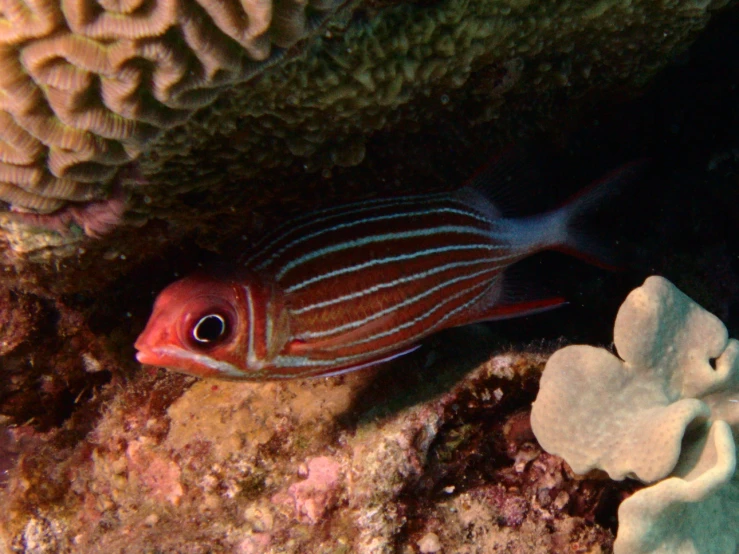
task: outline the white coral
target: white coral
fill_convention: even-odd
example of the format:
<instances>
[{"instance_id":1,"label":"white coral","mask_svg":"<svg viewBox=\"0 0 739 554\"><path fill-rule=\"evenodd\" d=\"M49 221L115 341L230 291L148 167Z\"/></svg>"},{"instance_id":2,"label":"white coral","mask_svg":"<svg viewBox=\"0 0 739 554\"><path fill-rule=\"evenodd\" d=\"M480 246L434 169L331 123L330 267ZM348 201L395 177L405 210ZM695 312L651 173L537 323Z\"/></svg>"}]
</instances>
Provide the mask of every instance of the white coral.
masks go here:
<instances>
[{"instance_id":1,"label":"white coral","mask_svg":"<svg viewBox=\"0 0 739 554\"><path fill-rule=\"evenodd\" d=\"M623 503L619 510L620 528L615 547L617 553L666 552L736 552L739 532L734 522L739 515L739 488L733 478L736 461L734 434L739 433L739 341L728 338L727 330L718 318L710 314L662 277L650 277L627 297L616 318L614 341L620 359L603 349L586 346L569 346L555 353L547 363L532 413L532 428L543 449L561 456L580 474L599 467L615 479L634 477L648 483L666 479L637 493Z\"/></svg>"},{"instance_id":2,"label":"white coral","mask_svg":"<svg viewBox=\"0 0 739 554\"><path fill-rule=\"evenodd\" d=\"M714 421L708 433L701 433L703 439L689 444L690 452L682 454L672 476L640 491L624 501L619 508L619 531L614 547L615 554L657 554L737 553L736 515L739 511L739 482L734 475L736 467L736 448L730 426L724 421Z\"/></svg>"}]
</instances>

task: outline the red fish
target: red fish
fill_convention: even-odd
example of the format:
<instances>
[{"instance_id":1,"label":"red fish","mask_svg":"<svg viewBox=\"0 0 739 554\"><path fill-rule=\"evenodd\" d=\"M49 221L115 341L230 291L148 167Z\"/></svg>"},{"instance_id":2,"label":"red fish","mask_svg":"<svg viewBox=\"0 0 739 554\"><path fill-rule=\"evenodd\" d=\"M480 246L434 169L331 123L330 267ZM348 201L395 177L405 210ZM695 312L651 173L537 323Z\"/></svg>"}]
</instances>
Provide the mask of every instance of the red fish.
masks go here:
<instances>
[{"instance_id":1,"label":"red fish","mask_svg":"<svg viewBox=\"0 0 739 554\"><path fill-rule=\"evenodd\" d=\"M377 364L413 351L423 338L444 328L538 312L563 304L563 298L507 303L502 271L515 262L545 249L557 249L592 258L588 242L572 222L641 169L641 162L626 165L595 184L558 209L539 215L521 218L504 217L489 198L486 189L494 189L501 176L494 166L457 192L370 200L314 212L296 219L264 238L240 269L224 275L202 272L182 279L165 288L156 299L152 315L136 344L138 361L198 376L261 380L333 375Z\"/></svg>"}]
</instances>

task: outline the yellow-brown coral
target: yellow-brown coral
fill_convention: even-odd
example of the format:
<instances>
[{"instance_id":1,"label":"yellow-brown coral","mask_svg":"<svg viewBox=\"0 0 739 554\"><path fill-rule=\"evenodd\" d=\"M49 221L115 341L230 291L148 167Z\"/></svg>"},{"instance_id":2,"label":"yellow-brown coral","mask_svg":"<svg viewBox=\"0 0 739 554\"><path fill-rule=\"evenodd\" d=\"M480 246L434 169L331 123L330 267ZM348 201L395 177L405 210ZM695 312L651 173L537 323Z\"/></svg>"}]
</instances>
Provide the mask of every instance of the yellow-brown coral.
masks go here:
<instances>
[{"instance_id":1,"label":"yellow-brown coral","mask_svg":"<svg viewBox=\"0 0 739 554\"><path fill-rule=\"evenodd\" d=\"M56 210L69 201L88 201L99 197L105 189L99 184L111 180L120 166L136 158L149 141L166 129L182 123L197 109L210 103L224 86L243 81L307 35L339 4L322 0L277 2L248 0L6 0L0 10L0 200L17 209L46 213Z\"/></svg>"}]
</instances>

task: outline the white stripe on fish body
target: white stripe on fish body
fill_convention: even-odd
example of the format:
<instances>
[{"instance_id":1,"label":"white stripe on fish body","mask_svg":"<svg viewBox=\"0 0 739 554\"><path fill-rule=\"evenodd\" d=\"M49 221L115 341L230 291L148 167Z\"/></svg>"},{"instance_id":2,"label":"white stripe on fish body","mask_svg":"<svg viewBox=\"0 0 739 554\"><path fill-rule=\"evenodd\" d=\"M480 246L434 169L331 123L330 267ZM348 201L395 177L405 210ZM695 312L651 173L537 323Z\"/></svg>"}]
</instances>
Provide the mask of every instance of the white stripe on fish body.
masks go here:
<instances>
[{"instance_id":1,"label":"white stripe on fish body","mask_svg":"<svg viewBox=\"0 0 739 554\"><path fill-rule=\"evenodd\" d=\"M319 371L321 376L329 376L374 365L391 360L416 348L409 348L398 352L390 350L376 359L370 356L374 353L356 355L330 359L310 358L303 356L281 355L276 358L274 367L283 370L270 373L270 378L289 379L308 375ZM284 368L290 368L296 370L289 373L285 372ZM336 373L330 372L333 367L341 370Z\"/></svg>"},{"instance_id":2,"label":"white stripe on fish body","mask_svg":"<svg viewBox=\"0 0 739 554\"><path fill-rule=\"evenodd\" d=\"M317 351L309 355L302 355L280 354L273 361L273 367L280 369L291 368L299 369L292 373L281 372L274 376L279 378L304 375L315 369L320 370L327 368L339 368L361 364L373 365L382 361L395 358L399 351L415 350L415 348L394 344L374 350L365 349L358 353L340 356L333 352L323 351Z\"/></svg>"},{"instance_id":3,"label":"white stripe on fish body","mask_svg":"<svg viewBox=\"0 0 739 554\"><path fill-rule=\"evenodd\" d=\"M247 342L247 346L246 367L259 370L265 366L265 361L258 356L256 350L256 327L261 319L257 317L256 308L256 302L254 298L252 287L248 286L243 286L245 293L247 312L248 335ZM263 320L263 324L268 331L271 327L271 323L268 319L268 310L265 310L265 316ZM266 346L263 351L266 351Z\"/></svg>"},{"instance_id":4,"label":"white stripe on fish body","mask_svg":"<svg viewBox=\"0 0 739 554\"><path fill-rule=\"evenodd\" d=\"M442 325L466 309L468 309L480 302L483 298L487 296L496 283L497 277L490 282L488 286L479 293L470 299L445 313L436 323L429 328L406 339L411 342L419 340L431 333L442 328ZM455 300L464 295L463 293L458 293L454 298L450 298L450 301ZM472 289L464 292L469 292L477 287L472 287Z\"/></svg>"},{"instance_id":5,"label":"white stripe on fish body","mask_svg":"<svg viewBox=\"0 0 739 554\"><path fill-rule=\"evenodd\" d=\"M491 289L495 281L488 283L482 282L469 288L462 290L446 299L443 304L451 303L469 294L479 288L484 287L481 291L447 312L432 325L399 341L392 341L385 345L372 348L362 348L360 352L346 355L336 355L337 351L350 349L358 344L368 342L365 340L359 341L355 344L344 345L313 353L313 356L292 356L280 355L274 361L276 367L285 368L299 368L299 371L277 375L281 378L296 377L318 371L335 367L357 366L362 367L364 362L370 365L395 358L402 353L415 348L409 346L428 335L430 331L441 328L444 323L464 310L479 302ZM442 306L436 306L419 317L413 323L417 324L437 311ZM405 324L402 328L398 326L383 333L383 336L390 336L401 332L410 325ZM372 337L372 340L377 340L385 337Z\"/></svg>"},{"instance_id":6,"label":"white stripe on fish body","mask_svg":"<svg viewBox=\"0 0 739 554\"><path fill-rule=\"evenodd\" d=\"M311 220L271 238L252 260L255 270L266 269L285 294L291 321L292 339L304 343L305 355L278 354L269 363L280 368L296 367L305 370L290 373L297 375L360 364L389 355L438 330L488 295L501 271L519 259L549 244L546 225L553 218L527 218L521 221L499 218L491 221L478 211L443 197L427 198L411 197L401 202L379 202L371 207L360 203L349 214L344 207L326 211L319 221ZM348 340L341 343L344 333Z\"/></svg>"},{"instance_id":7,"label":"white stripe on fish body","mask_svg":"<svg viewBox=\"0 0 739 554\"><path fill-rule=\"evenodd\" d=\"M404 314L398 311L412 311L416 302L435 302L433 296L442 297L450 287L456 289L457 283L481 278L487 281L492 279L511 262L503 257L489 257L481 256L448 264L441 264L446 258L438 256L394 267L392 272L376 271L372 273L365 272L355 278L338 277L333 281L325 281L301 292L289 295L291 307L290 311L293 332L303 339L320 338L312 335L327 335L326 330L337 329L334 334L367 324L394 312L396 318L402 318ZM345 296L351 296L350 302L345 300ZM324 305L318 306L317 301Z\"/></svg>"},{"instance_id":8,"label":"white stripe on fish body","mask_svg":"<svg viewBox=\"0 0 739 554\"><path fill-rule=\"evenodd\" d=\"M417 251L411 253L377 259L372 260L364 263L352 265L327 272L307 279L285 288L285 293L294 293L316 283L332 278L348 274L359 272L363 270L381 265L385 265L417 259L424 256L430 256L436 254L480 250L489 252L508 249L503 245L477 244L465 244L465 245L434 248ZM493 260L509 258L507 255L499 258L493 258Z\"/></svg>"},{"instance_id":9,"label":"white stripe on fish body","mask_svg":"<svg viewBox=\"0 0 739 554\"><path fill-rule=\"evenodd\" d=\"M495 277L491 280L484 279L444 298L440 303L436 303L412 320L369 338L375 342L381 341L385 343L363 347L357 352L342 354L341 350L356 349L356 345L352 343L327 349L318 349L306 355L277 355L269 364L278 369L289 368L296 368L297 371L286 373L282 371L269 375L280 378L295 377L309 374L327 369L361 365L365 363L372 365L386 359L392 359L398 356L398 352L409 349L418 340L461 311L474 304L488 292L495 282ZM442 316L434 323L427 324L414 334L399 340L388 341L384 339L419 324L460 299L466 300L438 315ZM368 340L359 340L357 344L366 344ZM475 294L472 298L466 299L471 293ZM476 291L482 287L482 291Z\"/></svg>"},{"instance_id":10,"label":"white stripe on fish body","mask_svg":"<svg viewBox=\"0 0 739 554\"><path fill-rule=\"evenodd\" d=\"M448 304L453 302L483 286L483 291L478 292L473 298L446 312L433 324L424 326L423 330L403 339L401 343L414 342L437 330L442 324L462 310L476 303L493 287L494 281L486 282L482 281L450 296L439 303L435 304L421 315L397 325L389 329L349 343L345 345L330 347L326 350L347 349L396 335L422 322L438 312Z\"/></svg>"},{"instance_id":11,"label":"white stripe on fish body","mask_svg":"<svg viewBox=\"0 0 739 554\"><path fill-rule=\"evenodd\" d=\"M405 197L399 200L395 199L377 201L374 206L369 203L360 203L307 214L271 233L256 245L256 253L249 260L246 265L253 268L270 269L270 273L276 273L275 256L278 251L283 251L276 258L281 257L285 260L295 257L295 254L282 255L296 240L303 244L311 238L319 237L346 226L369 225L379 221L396 220L397 224L392 228L403 230L422 227L438 226L440 210L448 210L448 215L457 215L461 221L480 224L484 227L491 222L475 207L469 206L454 195L444 194L434 195ZM424 223L419 223L419 217L430 217L437 220ZM307 244L303 249L310 251L315 249L314 245ZM365 231L360 231L355 234L359 236L369 234ZM326 216L321 218L321 212L331 212ZM329 244L336 241L328 239L323 244ZM346 233L338 237L342 240Z\"/></svg>"},{"instance_id":12,"label":"white stripe on fish body","mask_svg":"<svg viewBox=\"0 0 739 554\"><path fill-rule=\"evenodd\" d=\"M287 263L276 272L276 278L279 282L288 273L306 262L346 250L360 248L371 244L417 238L424 238L439 234L453 234L488 237L488 231L466 226L450 225L433 228L373 235L340 243L322 248L304 255Z\"/></svg>"},{"instance_id":13,"label":"white stripe on fish body","mask_svg":"<svg viewBox=\"0 0 739 554\"><path fill-rule=\"evenodd\" d=\"M344 366L335 366L330 363L319 364L312 360L301 357L289 356L284 356L279 359L280 365L274 367L298 369L289 373L282 371L272 373L269 378L278 379L291 379L311 376L311 375L319 371L322 378L340 375L387 362L409 353L417 349L419 347L412 347L401 351L389 353L379 358L366 359L362 360L357 359L354 363L348 363Z\"/></svg>"},{"instance_id":14,"label":"white stripe on fish body","mask_svg":"<svg viewBox=\"0 0 739 554\"><path fill-rule=\"evenodd\" d=\"M440 208L411 211L381 215L377 215L370 217L339 224L329 227L325 227L311 233L303 235L296 239L281 247L270 255L266 260L260 262L254 266L258 270L262 270L268 267L272 263L276 261L290 249L295 247L308 241L338 231L345 231L362 225L386 221L432 215L437 216L441 214L451 214L464 216L489 225L490 221L486 218L471 210L458 207L442 207Z\"/></svg>"},{"instance_id":15,"label":"white stripe on fish body","mask_svg":"<svg viewBox=\"0 0 739 554\"><path fill-rule=\"evenodd\" d=\"M325 337L345 332L367 324L379 318L411 308L415 304L444 289L467 280L474 279L481 276L493 276L499 272L499 267L496 266L479 271L461 275L453 279L446 280L437 285L401 302L375 312L369 316L349 322L343 325L320 331L300 333L296 338L307 341L314 339Z\"/></svg>"},{"instance_id":16,"label":"white stripe on fish body","mask_svg":"<svg viewBox=\"0 0 739 554\"><path fill-rule=\"evenodd\" d=\"M476 251L446 251L436 256L412 256L403 264L396 264L386 269L382 266L366 268L355 275L341 275L329 280L324 280L298 292L290 294L290 313L300 321L299 327L303 330L310 330L311 326L317 324L323 327L334 324L344 323L349 319L348 315L368 315L420 294L428 294L446 281L467 277L481 270L491 278L505 269L518 255L498 256L485 255L487 248L482 255L472 255ZM304 318L309 318L313 323Z\"/></svg>"},{"instance_id":17,"label":"white stripe on fish body","mask_svg":"<svg viewBox=\"0 0 739 554\"><path fill-rule=\"evenodd\" d=\"M370 287L324 301L307 305L300 308L290 309L291 314L300 315L315 310L354 300L389 288L393 288L400 285L420 280L454 269L459 269L484 264L490 264L491 260L487 258L479 259L461 262L457 262L435 267L426 271L419 272L396 279L379 283Z\"/></svg>"},{"instance_id":18,"label":"white stripe on fish body","mask_svg":"<svg viewBox=\"0 0 739 554\"><path fill-rule=\"evenodd\" d=\"M269 371L262 369L253 370L251 367L247 372L227 362L217 360L205 354L199 354L190 350L186 349L168 346L164 346L154 350L157 354L162 354L187 361L191 361L202 364L218 372L224 377L239 378L243 378L247 373L250 377L259 378L264 378L270 375Z\"/></svg>"},{"instance_id":19,"label":"white stripe on fish body","mask_svg":"<svg viewBox=\"0 0 739 554\"><path fill-rule=\"evenodd\" d=\"M292 235L301 235L312 227L320 228L325 224L333 220L342 219L356 215L381 209L406 207L417 208L425 204L431 204L435 202L448 202L449 196L446 192L428 195L411 195L392 198L382 198L355 202L338 206L310 212L282 224L259 241L255 246L255 252L245 261L244 266L253 267L262 265L265 261L259 259L271 255L269 251L281 241L286 240Z\"/></svg>"}]
</instances>

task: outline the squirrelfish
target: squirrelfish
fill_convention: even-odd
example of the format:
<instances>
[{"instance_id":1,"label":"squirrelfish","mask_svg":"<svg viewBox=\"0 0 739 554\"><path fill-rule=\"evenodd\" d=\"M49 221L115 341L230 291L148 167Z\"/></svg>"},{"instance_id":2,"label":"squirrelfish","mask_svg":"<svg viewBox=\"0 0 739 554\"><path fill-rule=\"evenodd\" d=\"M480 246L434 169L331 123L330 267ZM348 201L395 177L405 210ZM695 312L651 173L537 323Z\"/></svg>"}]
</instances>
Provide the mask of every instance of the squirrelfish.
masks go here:
<instances>
[{"instance_id":1,"label":"squirrelfish","mask_svg":"<svg viewBox=\"0 0 739 554\"><path fill-rule=\"evenodd\" d=\"M541 250L556 249L591 257L588 240L578 229L576 220L622 182L633 177L641 164L637 162L622 167L557 209L542 214L519 218L505 217L490 198L502 175L493 166L456 192L397 197L364 201L313 212L296 218L264 238L240 267L230 272L200 272L172 283L158 295L149 321L135 345L139 362L203 377L261 380L333 375L381 363L415 350L424 337L446 328L537 312L563 304L561 297L524 301L508 299L503 271L512 264Z\"/></svg>"}]
</instances>

